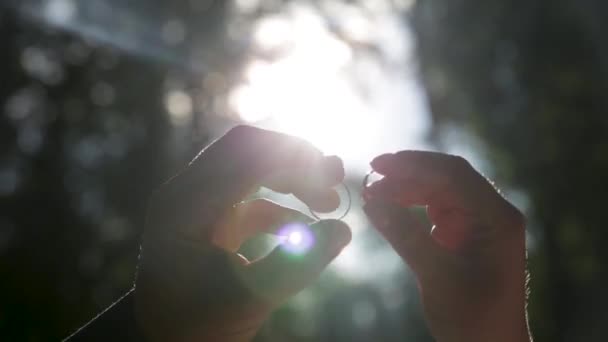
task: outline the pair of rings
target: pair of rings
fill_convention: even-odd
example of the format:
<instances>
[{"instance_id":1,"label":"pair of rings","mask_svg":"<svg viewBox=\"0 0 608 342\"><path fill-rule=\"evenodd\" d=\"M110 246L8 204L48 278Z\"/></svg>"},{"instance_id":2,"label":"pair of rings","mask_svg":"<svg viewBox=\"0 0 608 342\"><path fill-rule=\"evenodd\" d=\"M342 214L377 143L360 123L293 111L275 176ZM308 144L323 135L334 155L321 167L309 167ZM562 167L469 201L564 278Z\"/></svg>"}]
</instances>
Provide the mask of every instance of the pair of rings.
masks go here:
<instances>
[{"instance_id":1,"label":"pair of rings","mask_svg":"<svg viewBox=\"0 0 608 342\"><path fill-rule=\"evenodd\" d=\"M347 195L348 203L345 210L342 215L334 219L338 220L342 220L348 215L352 208L352 196L350 190L346 184L343 181L340 185L343 187ZM363 179L362 185L362 189L366 189L369 185L369 179L374 173L373 169L372 171L368 172ZM323 219L308 205L308 209L310 213L315 219L319 220Z\"/></svg>"}]
</instances>

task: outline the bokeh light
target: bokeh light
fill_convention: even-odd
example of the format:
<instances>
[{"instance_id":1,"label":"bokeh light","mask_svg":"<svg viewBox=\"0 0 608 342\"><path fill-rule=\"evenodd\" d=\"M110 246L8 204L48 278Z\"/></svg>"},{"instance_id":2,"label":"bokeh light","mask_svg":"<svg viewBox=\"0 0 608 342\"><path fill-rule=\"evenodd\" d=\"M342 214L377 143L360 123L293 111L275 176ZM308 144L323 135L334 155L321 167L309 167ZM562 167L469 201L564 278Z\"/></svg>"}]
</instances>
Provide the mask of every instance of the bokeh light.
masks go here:
<instances>
[{"instance_id":1,"label":"bokeh light","mask_svg":"<svg viewBox=\"0 0 608 342\"><path fill-rule=\"evenodd\" d=\"M280 229L277 234L279 238L281 248L291 254L298 255L302 255L309 251L314 245L316 243L314 234L306 224L300 223L290 223Z\"/></svg>"},{"instance_id":2,"label":"bokeh light","mask_svg":"<svg viewBox=\"0 0 608 342\"><path fill-rule=\"evenodd\" d=\"M182 126L189 123L192 119L193 111L193 106L192 99L186 92L178 90L172 90L167 93L165 99L165 105L168 112L171 123L177 126Z\"/></svg>"}]
</instances>

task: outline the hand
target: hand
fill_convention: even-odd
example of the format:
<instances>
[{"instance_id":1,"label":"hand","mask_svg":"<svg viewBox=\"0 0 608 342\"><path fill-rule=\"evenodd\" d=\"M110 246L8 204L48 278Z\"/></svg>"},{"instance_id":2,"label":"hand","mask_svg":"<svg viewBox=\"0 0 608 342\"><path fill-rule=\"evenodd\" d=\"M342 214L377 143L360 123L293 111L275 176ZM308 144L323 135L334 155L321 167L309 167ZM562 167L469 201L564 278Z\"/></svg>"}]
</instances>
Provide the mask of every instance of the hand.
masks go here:
<instances>
[{"instance_id":1,"label":"hand","mask_svg":"<svg viewBox=\"0 0 608 342\"><path fill-rule=\"evenodd\" d=\"M385 177L363 191L366 202L364 209L375 226L411 268L417 277L424 310L431 333L439 341L494 341L530 341L526 318L525 224L522 214L501 196L491 184L462 158L433 152L404 151L394 154L381 155L372 161L372 169ZM406 209L412 206L426 206L428 218L434 225L431 230Z\"/></svg>"},{"instance_id":2,"label":"hand","mask_svg":"<svg viewBox=\"0 0 608 342\"><path fill-rule=\"evenodd\" d=\"M313 281L350 240L350 230L343 222L332 220L320 221L309 226L316 242L305 254L295 256L279 246L264 258L251 262L236 253L243 241L259 232L273 232L279 227L293 221L311 221L308 216L263 199L241 202L243 198L257 189L261 185L282 193L292 193L317 211L333 211L339 204L339 196L331 187L340 183L344 176L342 162L337 157L324 157L321 152L302 140L284 135L251 127L241 126L232 130L200 153L182 173L165 184L152 199L144 239L135 292L137 320L149 339L165 341L247 341L251 339L274 308Z\"/></svg>"}]
</instances>

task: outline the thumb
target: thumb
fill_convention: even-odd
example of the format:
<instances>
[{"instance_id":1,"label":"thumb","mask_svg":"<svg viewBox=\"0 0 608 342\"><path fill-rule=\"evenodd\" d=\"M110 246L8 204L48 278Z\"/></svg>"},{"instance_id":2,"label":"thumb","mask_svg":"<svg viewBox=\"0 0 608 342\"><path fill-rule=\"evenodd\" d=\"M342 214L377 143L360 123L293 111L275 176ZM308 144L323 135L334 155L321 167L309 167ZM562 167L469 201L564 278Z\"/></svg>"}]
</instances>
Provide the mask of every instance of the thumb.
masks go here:
<instances>
[{"instance_id":1,"label":"thumb","mask_svg":"<svg viewBox=\"0 0 608 342\"><path fill-rule=\"evenodd\" d=\"M363 208L372 223L410 267L418 277L432 276L432 272L437 272L437 260L442 252L441 248L432 237L429 230L410 212L406 209L384 201L373 200L366 203Z\"/></svg>"},{"instance_id":2,"label":"thumb","mask_svg":"<svg viewBox=\"0 0 608 342\"><path fill-rule=\"evenodd\" d=\"M281 244L274 249L271 253L262 259L247 266L247 278L256 293L274 304L280 304L292 295L298 292L316 280L325 267L334 259L351 240L351 232L348 226L340 220L322 220L310 226L302 224L292 227L287 227L286 231L293 229Z\"/></svg>"}]
</instances>

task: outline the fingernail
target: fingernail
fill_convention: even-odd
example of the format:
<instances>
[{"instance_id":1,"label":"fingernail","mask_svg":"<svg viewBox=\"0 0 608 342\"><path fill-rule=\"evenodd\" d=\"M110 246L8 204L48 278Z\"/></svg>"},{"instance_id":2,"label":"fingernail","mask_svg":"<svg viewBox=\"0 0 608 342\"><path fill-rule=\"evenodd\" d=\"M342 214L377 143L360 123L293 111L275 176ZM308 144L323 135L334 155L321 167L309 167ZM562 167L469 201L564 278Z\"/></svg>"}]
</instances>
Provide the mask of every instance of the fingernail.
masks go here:
<instances>
[{"instance_id":1,"label":"fingernail","mask_svg":"<svg viewBox=\"0 0 608 342\"><path fill-rule=\"evenodd\" d=\"M383 154L379 156L378 156L372 160L370 164L375 171L381 172L387 168L389 163L391 162L393 154Z\"/></svg>"}]
</instances>

